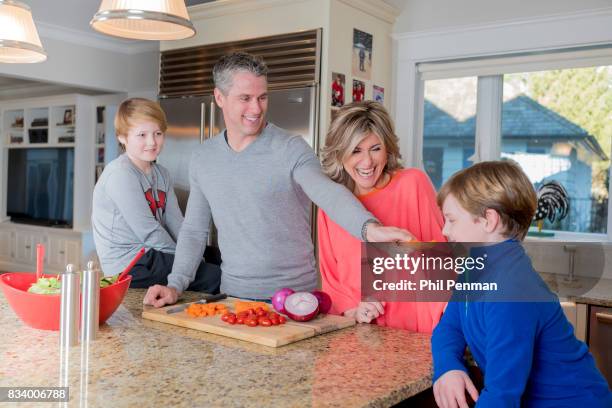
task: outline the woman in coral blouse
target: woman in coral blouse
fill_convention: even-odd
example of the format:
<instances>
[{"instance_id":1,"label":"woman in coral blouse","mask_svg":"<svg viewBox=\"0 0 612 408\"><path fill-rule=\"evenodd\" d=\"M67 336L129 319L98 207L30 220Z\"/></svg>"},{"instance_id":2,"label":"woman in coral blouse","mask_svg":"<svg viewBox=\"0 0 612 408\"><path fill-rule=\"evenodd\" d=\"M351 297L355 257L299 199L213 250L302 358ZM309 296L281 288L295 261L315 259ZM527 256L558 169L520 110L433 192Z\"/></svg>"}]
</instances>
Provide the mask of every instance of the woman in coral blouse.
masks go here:
<instances>
[{"instance_id":1,"label":"woman in coral blouse","mask_svg":"<svg viewBox=\"0 0 612 408\"><path fill-rule=\"evenodd\" d=\"M322 164L324 172L333 180L346 186L382 224L408 229L418 241L446 241L441 231L443 227L443 218L437 205L433 186L425 173L415 168L405 169L401 167L398 141L392 121L384 107L376 102L367 101L348 104L341 108L330 127L322 153ZM318 236L319 260L323 290L331 296L333 303L331 313L353 317L359 322L366 323L375 322L380 325L431 333L441 316L445 303L411 302L361 302L361 243L331 220L320 208L318 215Z\"/></svg>"}]
</instances>

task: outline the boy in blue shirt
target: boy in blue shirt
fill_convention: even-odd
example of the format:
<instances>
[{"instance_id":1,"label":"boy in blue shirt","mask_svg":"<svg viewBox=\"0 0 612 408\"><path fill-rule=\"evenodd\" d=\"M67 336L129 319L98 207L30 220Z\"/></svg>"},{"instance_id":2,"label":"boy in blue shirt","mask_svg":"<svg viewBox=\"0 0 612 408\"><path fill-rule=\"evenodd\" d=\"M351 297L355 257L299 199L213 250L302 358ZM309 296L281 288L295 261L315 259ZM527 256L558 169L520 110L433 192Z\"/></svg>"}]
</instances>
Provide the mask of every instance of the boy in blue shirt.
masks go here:
<instances>
[{"instance_id":1,"label":"boy in blue shirt","mask_svg":"<svg viewBox=\"0 0 612 408\"><path fill-rule=\"evenodd\" d=\"M449 241L482 243L475 251L486 254L486 273L498 282L501 290L517 293L525 291L530 294L521 301L501 301L489 298L490 301L462 302L450 302L432 336L432 349L434 364L434 394L437 404L443 408L467 407L466 390L478 407L612 407L612 394L606 381L597 369L586 345L575 338L572 327L564 315L558 300L549 290L534 269L519 241L525 237L536 209L537 197L529 180L516 163L506 161L479 163L455 174L444 184L437 197L445 218L443 233ZM484 376L484 387L479 394L468 374L462 358L467 345Z\"/></svg>"}]
</instances>

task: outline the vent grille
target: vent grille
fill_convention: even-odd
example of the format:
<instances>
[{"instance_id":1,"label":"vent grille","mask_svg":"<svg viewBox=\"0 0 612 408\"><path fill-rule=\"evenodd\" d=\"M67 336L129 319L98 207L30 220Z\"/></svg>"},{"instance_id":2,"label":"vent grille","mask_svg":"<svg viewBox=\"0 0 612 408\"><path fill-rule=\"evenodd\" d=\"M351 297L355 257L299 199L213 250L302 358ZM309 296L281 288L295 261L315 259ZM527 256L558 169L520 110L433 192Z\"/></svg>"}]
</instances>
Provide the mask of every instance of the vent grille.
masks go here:
<instances>
[{"instance_id":1,"label":"vent grille","mask_svg":"<svg viewBox=\"0 0 612 408\"><path fill-rule=\"evenodd\" d=\"M268 67L268 89L282 89L314 85L318 83L320 75L319 57L321 46L321 29L314 30L234 42L166 51L161 53L160 82L159 94L161 98L177 96L191 96L211 94L214 87L212 75L213 67L220 57L231 52L244 51L263 58Z\"/></svg>"}]
</instances>

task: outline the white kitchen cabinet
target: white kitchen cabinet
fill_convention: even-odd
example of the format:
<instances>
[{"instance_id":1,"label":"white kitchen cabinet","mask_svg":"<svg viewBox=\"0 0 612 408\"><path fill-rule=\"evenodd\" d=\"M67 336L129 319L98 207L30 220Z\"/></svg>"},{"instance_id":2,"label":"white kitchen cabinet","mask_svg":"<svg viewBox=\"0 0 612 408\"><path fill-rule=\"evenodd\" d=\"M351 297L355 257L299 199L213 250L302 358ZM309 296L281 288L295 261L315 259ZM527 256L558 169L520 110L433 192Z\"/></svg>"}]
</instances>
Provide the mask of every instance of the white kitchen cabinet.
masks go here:
<instances>
[{"instance_id":1,"label":"white kitchen cabinet","mask_svg":"<svg viewBox=\"0 0 612 408\"><path fill-rule=\"evenodd\" d=\"M0 226L0 271L36 271L36 247L38 243L45 245L44 272L52 274L61 273L69 262L77 268L82 268L82 234L72 230L66 230L6 222L2 222Z\"/></svg>"},{"instance_id":2,"label":"white kitchen cabinet","mask_svg":"<svg viewBox=\"0 0 612 408\"><path fill-rule=\"evenodd\" d=\"M74 170L67 180L72 191L72 225L70 229L22 224L9 221L7 199L0 200L0 271L34 271L36 266L36 243L42 243L46 245L45 272L56 273L63 271L67 263L72 263L79 269L85 256L90 256L94 251L90 221L97 160L106 159L105 143L96 139L96 106L117 106L125 96L124 94L95 96L75 94L69 94L32 98L28 98L0 101L0 196L7 198L10 184L8 179L9 159L12 152L31 151L60 148L74 151ZM29 130L42 130L41 139L32 139ZM114 134L114 129L109 128L104 131L108 134ZM115 143L114 137L108 142Z\"/></svg>"},{"instance_id":3,"label":"white kitchen cabinet","mask_svg":"<svg viewBox=\"0 0 612 408\"><path fill-rule=\"evenodd\" d=\"M13 231L9 230L0 230L0 259L12 259L14 251L14 240L12 236Z\"/></svg>"},{"instance_id":4,"label":"white kitchen cabinet","mask_svg":"<svg viewBox=\"0 0 612 408\"><path fill-rule=\"evenodd\" d=\"M73 150L74 156L73 176L68 180L67 188L72 188L74 200L72 204L72 230L77 231L87 231L91 228L90 223L93 191L95 180L95 136L96 98L88 95L68 94L34 98L27 98L1 101L0 106L1 117L0 122L0 147L4 153L0 158L0 193L8 196L10 187L7 179L11 153L22 151L33 152L51 149ZM8 219L8 200L0 200L0 220ZM20 255L26 255L22 249L16 248ZM43 227L32 227L42 232ZM29 134L30 130L38 132Z\"/></svg>"},{"instance_id":5,"label":"white kitchen cabinet","mask_svg":"<svg viewBox=\"0 0 612 408\"><path fill-rule=\"evenodd\" d=\"M48 237L46 264L50 269L63 270L67 264L80 265L80 240L72 239L61 236L55 236L51 234Z\"/></svg>"},{"instance_id":6,"label":"white kitchen cabinet","mask_svg":"<svg viewBox=\"0 0 612 408\"><path fill-rule=\"evenodd\" d=\"M18 263L36 265L36 247L38 243L45 244L45 236L33 231L23 230L16 230L14 235L15 237L15 245L14 260Z\"/></svg>"}]
</instances>

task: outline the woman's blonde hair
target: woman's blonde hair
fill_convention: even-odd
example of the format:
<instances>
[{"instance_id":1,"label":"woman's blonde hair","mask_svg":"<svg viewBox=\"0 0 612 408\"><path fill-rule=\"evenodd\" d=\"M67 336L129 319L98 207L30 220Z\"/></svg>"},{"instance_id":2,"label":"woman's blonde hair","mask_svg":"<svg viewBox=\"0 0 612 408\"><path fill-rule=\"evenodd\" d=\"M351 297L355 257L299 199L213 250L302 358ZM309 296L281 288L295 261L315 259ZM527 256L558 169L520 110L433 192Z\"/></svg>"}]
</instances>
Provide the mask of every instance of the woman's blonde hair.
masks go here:
<instances>
[{"instance_id":1,"label":"woman's blonde hair","mask_svg":"<svg viewBox=\"0 0 612 408\"><path fill-rule=\"evenodd\" d=\"M127 137L130 128L134 125L134 121L140 120L147 121L151 121L157 124L162 132L167 131L167 121L166 116L160 105L156 102L142 98L131 98L123 101L120 105L115 116L114 123L116 134L117 136L122 135ZM121 150L124 151L126 147L121 143L119 143Z\"/></svg>"},{"instance_id":2,"label":"woman's blonde hair","mask_svg":"<svg viewBox=\"0 0 612 408\"><path fill-rule=\"evenodd\" d=\"M393 122L386 110L380 103L371 101L362 101L345 105L338 110L327 134L325 144L321 151L322 169L328 177L352 190L354 186L354 182L348 173L344 170L343 163L364 138L373 133L380 139L387 152L387 163L383 171L391 175L396 170L402 168L398 138L395 133Z\"/></svg>"},{"instance_id":3,"label":"woman's blonde hair","mask_svg":"<svg viewBox=\"0 0 612 408\"><path fill-rule=\"evenodd\" d=\"M537 205L537 196L532 184L527 176L516 162L508 160L490 161L477 163L452 175L450 179L444 183L437 195L437 203L442 209L445 199L451 194L464 209L476 217L484 217L487 209L493 209L499 214L501 221L505 228L505 236L522 240L526 235L536 211Z\"/></svg>"}]
</instances>

